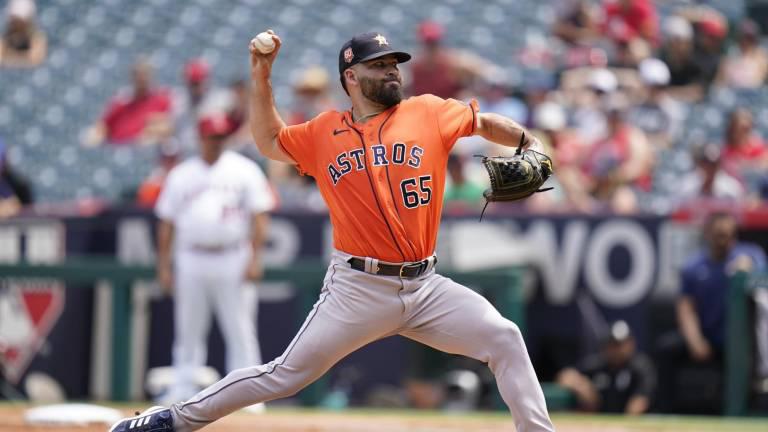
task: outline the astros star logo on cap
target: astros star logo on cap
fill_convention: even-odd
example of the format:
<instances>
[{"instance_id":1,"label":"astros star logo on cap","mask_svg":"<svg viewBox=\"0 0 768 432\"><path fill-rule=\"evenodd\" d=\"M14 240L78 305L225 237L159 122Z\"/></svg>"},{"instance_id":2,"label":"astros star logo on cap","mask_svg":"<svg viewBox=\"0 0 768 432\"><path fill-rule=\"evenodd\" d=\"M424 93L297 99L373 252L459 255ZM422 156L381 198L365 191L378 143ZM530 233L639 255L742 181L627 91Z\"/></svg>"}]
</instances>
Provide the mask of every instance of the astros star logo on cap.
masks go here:
<instances>
[{"instance_id":1,"label":"astros star logo on cap","mask_svg":"<svg viewBox=\"0 0 768 432\"><path fill-rule=\"evenodd\" d=\"M388 45L388 43L386 39L383 35L379 34L377 34L376 37L372 38L375 40L379 43L379 46L386 45Z\"/></svg>"}]
</instances>

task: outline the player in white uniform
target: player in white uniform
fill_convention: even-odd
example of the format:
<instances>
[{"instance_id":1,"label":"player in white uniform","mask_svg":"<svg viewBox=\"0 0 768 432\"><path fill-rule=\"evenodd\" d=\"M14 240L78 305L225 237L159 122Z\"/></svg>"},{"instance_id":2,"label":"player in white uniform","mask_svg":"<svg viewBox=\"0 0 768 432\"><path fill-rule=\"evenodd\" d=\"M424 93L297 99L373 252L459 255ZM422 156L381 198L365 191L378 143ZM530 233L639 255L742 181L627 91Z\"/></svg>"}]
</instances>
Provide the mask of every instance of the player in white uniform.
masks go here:
<instances>
[{"instance_id":1,"label":"player in white uniform","mask_svg":"<svg viewBox=\"0 0 768 432\"><path fill-rule=\"evenodd\" d=\"M173 350L173 362L176 374L173 386L167 399L172 402L185 400L199 391L194 382L195 371L205 364L207 351L206 345L212 311L216 315L226 343L226 367L229 371L262 363L256 335L256 288L248 282L259 279L262 273L261 251L268 222L268 212L276 206L275 197L261 169L252 161L234 152L224 149L224 139L231 128L224 114L203 117L199 123L200 155L190 158L171 171L156 206L156 213L160 220L158 231L158 277L164 288L175 291L175 338Z\"/></svg>"}]
</instances>

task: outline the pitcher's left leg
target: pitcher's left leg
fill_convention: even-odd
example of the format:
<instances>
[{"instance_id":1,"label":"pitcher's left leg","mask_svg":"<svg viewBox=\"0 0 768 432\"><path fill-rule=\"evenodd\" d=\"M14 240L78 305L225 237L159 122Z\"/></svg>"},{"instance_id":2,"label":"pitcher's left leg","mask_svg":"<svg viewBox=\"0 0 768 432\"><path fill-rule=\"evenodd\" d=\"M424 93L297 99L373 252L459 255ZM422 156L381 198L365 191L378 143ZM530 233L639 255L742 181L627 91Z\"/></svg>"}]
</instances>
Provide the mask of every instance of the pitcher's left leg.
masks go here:
<instances>
[{"instance_id":1,"label":"pitcher's left leg","mask_svg":"<svg viewBox=\"0 0 768 432\"><path fill-rule=\"evenodd\" d=\"M517 325L506 319L484 298L470 289L441 276L434 274L422 283L421 287L402 296L408 308L413 307L407 330L403 331L402 335L448 353L465 355L487 363L494 374L502 397L513 415L518 432L550 432L555 430L548 415L543 393L530 360L522 335Z\"/></svg>"}]
</instances>

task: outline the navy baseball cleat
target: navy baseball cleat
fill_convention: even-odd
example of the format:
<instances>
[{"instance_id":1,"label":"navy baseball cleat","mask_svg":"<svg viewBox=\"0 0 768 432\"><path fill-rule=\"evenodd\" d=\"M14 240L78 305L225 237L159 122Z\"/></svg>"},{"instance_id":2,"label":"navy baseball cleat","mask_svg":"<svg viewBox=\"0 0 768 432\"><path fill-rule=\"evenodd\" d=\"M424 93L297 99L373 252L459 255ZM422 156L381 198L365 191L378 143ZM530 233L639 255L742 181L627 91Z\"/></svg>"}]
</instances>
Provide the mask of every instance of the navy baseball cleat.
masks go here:
<instances>
[{"instance_id":1,"label":"navy baseball cleat","mask_svg":"<svg viewBox=\"0 0 768 432\"><path fill-rule=\"evenodd\" d=\"M110 428L108 432L156 432L160 431L173 432L173 421L171 413L169 409L160 406L156 406L148 409L141 413L137 413L136 416L127 418L119 421Z\"/></svg>"}]
</instances>

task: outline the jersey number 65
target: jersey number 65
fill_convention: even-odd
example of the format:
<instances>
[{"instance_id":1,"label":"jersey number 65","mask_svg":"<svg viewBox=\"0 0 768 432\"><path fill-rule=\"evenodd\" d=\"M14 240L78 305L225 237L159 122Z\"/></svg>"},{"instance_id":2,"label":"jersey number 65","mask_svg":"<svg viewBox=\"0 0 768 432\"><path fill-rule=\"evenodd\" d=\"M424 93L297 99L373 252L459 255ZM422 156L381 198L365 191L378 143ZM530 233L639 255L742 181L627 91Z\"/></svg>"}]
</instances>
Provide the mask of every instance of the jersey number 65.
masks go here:
<instances>
[{"instance_id":1,"label":"jersey number 65","mask_svg":"<svg viewBox=\"0 0 768 432\"><path fill-rule=\"evenodd\" d=\"M409 178L402 180L400 187L402 193L404 206L410 209L415 208L421 205L426 205L431 201L432 195L432 190L430 184L432 180L430 175L424 175L417 178Z\"/></svg>"}]
</instances>

